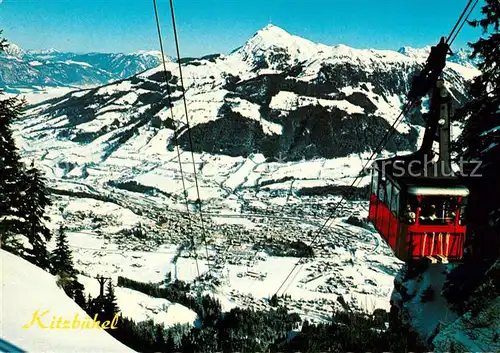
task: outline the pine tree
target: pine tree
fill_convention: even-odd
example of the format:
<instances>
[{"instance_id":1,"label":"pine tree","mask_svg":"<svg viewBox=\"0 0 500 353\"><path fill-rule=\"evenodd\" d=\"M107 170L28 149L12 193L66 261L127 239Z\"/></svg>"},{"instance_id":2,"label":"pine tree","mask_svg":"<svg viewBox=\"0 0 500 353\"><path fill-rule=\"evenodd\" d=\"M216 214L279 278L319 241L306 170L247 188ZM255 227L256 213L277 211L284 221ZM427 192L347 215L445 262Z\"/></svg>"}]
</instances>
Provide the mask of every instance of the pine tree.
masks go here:
<instances>
[{"instance_id":1,"label":"pine tree","mask_svg":"<svg viewBox=\"0 0 500 353\"><path fill-rule=\"evenodd\" d=\"M155 340L155 351L158 352L162 352L166 350L166 346L164 329L163 325L156 325Z\"/></svg>"},{"instance_id":2,"label":"pine tree","mask_svg":"<svg viewBox=\"0 0 500 353\"><path fill-rule=\"evenodd\" d=\"M496 234L500 226L500 183L498 183L498 171L500 167L500 36L499 28L500 13L500 2L496 0L487 0L482 9L483 19L469 22L473 27L481 27L484 35L475 43L469 45L473 48L472 58L479 57L480 61L478 67L482 74L473 81L469 92L471 99L457 114L466 124L458 142L459 154L466 161L474 161L482 163L480 168L474 173L479 176L470 175L467 180L471 193L468 210L468 221L474 232L474 251L481 251L480 257L498 256L500 248L500 237Z\"/></svg>"},{"instance_id":3,"label":"pine tree","mask_svg":"<svg viewBox=\"0 0 500 353\"><path fill-rule=\"evenodd\" d=\"M73 299L77 305L78 304L82 309L85 309L87 304L84 294L84 287L81 283L76 280L74 280L72 285L73 287Z\"/></svg>"},{"instance_id":4,"label":"pine tree","mask_svg":"<svg viewBox=\"0 0 500 353\"><path fill-rule=\"evenodd\" d=\"M65 277L69 277L74 278L76 275L76 271L74 268L71 251L69 248L65 231L64 227L61 224L57 231L56 238L56 247L52 253L51 258L52 270L54 274Z\"/></svg>"},{"instance_id":5,"label":"pine tree","mask_svg":"<svg viewBox=\"0 0 500 353\"><path fill-rule=\"evenodd\" d=\"M34 165L33 160L29 168L23 175L23 179L26 190L22 209L24 214L26 214L26 221L23 233L28 239L32 247L29 253L33 259L33 263L42 268L47 269L49 266L49 261L45 243L51 239L51 232L44 223L50 221L49 217L45 213L46 208L52 204L49 198L49 193L46 188L44 179L40 171Z\"/></svg>"},{"instance_id":6,"label":"pine tree","mask_svg":"<svg viewBox=\"0 0 500 353\"><path fill-rule=\"evenodd\" d=\"M59 277L58 284L63 288L67 295L73 299L78 305L84 309L87 309L90 304L91 306L91 299L90 294L88 301L85 300L84 291L84 287L78 280L77 275L78 273L74 267L71 250L69 248L64 228L61 224L56 235L56 247L51 255L51 272Z\"/></svg>"},{"instance_id":7,"label":"pine tree","mask_svg":"<svg viewBox=\"0 0 500 353\"><path fill-rule=\"evenodd\" d=\"M0 51L4 51L7 47L8 45L7 40L1 37L0 38ZM0 29L0 36L3 32L2 29L1 31Z\"/></svg>"},{"instance_id":8,"label":"pine tree","mask_svg":"<svg viewBox=\"0 0 500 353\"><path fill-rule=\"evenodd\" d=\"M24 103L14 98L4 99L0 90L0 197L0 247L10 252L25 256L19 236L22 232L26 220L23 216L22 212L23 198L23 191L21 187L22 171L22 164L15 145L10 126L12 122L20 115ZM8 45L5 39L0 38L0 51L3 51Z\"/></svg>"},{"instance_id":9,"label":"pine tree","mask_svg":"<svg viewBox=\"0 0 500 353\"><path fill-rule=\"evenodd\" d=\"M111 281L108 281L107 291L106 291L103 310L104 308L104 315L103 320L112 320L113 317L120 311L116 301L116 297L114 291L114 287Z\"/></svg>"},{"instance_id":10,"label":"pine tree","mask_svg":"<svg viewBox=\"0 0 500 353\"><path fill-rule=\"evenodd\" d=\"M175 342L171 330L169 330L167 336L165 346L166 347L165 351L169 353L174 352L175 350Z\"/></svg>"},{"instance_id":11,"label":"pine tree","mask_svg":"<svg viewBox=\"0 0 500 353\"><path fill-rule=\"evenodd\" d=\"M45 242L50 239L50 233L43 223L47 219L44 215L45 207L50 204L47 193L43 184L43 179L38 171L33 167L26 171L17 151L10 126L13 121L19 117L26 103L15 98L1 99L0 101L0 229L0 246L6 250L22 256L40 267L47 269L49 265ZM0 38L0 51L4 50L8 45L5 39ZM31 245L24 248L26 244L21 241L21 236L25 236Z\"/></svg>"},{"instance_id":12,"label":"pine tree","mask_svg":"<svg viewBox=\"0 0 500 353\"><path fill-rule=\"evenodd\" d=\"M85 307L84 309L87 314L91 317L93 318L96 313L98 313L98 310L96 309L95 300L90 294L88 294Z\"/></svg>"},{"instance_id":13,"label":"pine tree","mask_svg":"<svg viewBox=\"0 0 500 353\"><path fill-rule=\"evenodd\" d=\"M269 301L269 304L274 307L277 307L279 304L278 298L276 294L274 294Z\"/></svg>"},{"instance_id":14,"label":"pine tree","mask_svg":"<svg viewBox=\"0 0 500 353\"><path fill-rule=\"evenodd\" d=\"M100 295L95 298L91 298L90 294L87 301L86 310L85 310L89 316L93 318L97 313L100 322L104 321L113 319L111 315L109 318L107 314L106 316L106 309L105 309L108 302L106 295L100 296Z\"/></svg>"}]
</instances>

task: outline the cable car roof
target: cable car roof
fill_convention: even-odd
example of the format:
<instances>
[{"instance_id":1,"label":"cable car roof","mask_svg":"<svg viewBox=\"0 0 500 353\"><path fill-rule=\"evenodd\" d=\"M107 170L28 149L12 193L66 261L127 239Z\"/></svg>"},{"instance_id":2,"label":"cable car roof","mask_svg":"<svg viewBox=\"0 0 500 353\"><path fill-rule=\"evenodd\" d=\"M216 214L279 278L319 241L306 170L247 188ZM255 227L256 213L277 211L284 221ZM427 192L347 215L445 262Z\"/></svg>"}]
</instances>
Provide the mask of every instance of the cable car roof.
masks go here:
<instances>
[{"instance_id":1,"label":"cable car roof","mask_svg":"<svg viewBox=\"0 0 500 353\"><path fill-rule=\"evenodd\" d=\"M465 197L469 195L469 191L467 187L463 186L449 188L443 187L431 187L417 186L413 186L408 188L408 193L416 195L443 196L458 196Z\"/></svg>"}]
</instances>

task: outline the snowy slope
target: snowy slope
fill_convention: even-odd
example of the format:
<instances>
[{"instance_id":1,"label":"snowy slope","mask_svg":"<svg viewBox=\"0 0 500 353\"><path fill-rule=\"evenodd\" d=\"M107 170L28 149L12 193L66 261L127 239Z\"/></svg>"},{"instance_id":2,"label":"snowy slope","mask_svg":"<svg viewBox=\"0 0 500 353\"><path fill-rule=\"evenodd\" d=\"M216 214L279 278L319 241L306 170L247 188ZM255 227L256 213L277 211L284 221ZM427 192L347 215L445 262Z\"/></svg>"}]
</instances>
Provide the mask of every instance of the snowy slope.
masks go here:
<instances>
[{"instance_id":1,"label":"snowy slope","mask_svg":"<svg viewBox=\"0 0 500 353\"><path fill-rule=\"evenodd\" d=\"M485 308L474 318L471 313L467 313L449 325L443 327L441 332L434 338L433 343L436 352L440 353L449 352L452 345L456 351L463 352L500 352L500 343L497 338L500 327L500 297L497 297L485 304Z\"/></svg>"},{"instance_id":2,"label":"snowy slope","mask_svg":"<svg viewBox=\"0 0 500 353\"><path fill-rule=\"evenodd\" d=\"M53 276L22 259L0 249L1 279L2 287L0 293L0 338L29 352L133 352L128 348L120 343L102 329L43 329L33 326L25 329L21 327L30 322L36 310L49 310L48 318L49 324L52 315L66 319L72 320L77 313L80 318L88 317L84 311L69 298L56 284Z\"/></svg>"},{"instance_id":3,"label":"snowy slope","mask_svg":"<svg viewBox=\"0 0 500 353\"><path fill-rule=\"evenodd\" d=\"M198 317L196 313L184 306L177 303L172 303L165 299L152 297L137 291L126 288L116 287L115 292L117 300L117 304L121 312L121 316L132 319L137 322L145 321L151 319L157 324L162 324L167 328L177 324L187 324L193 326L198 323ZM95 298L99 293L99 285L95 279L80 275L79 280L85 287L85 292ZM142 281L146 280L143 276Z\"/></svg>"},{"instance_id":4,"label":"snowy slope","mask_svg":"<svg viewBox=\"0 0 500 353\"><path fill-rule=\"evenodd\" d=\"M14 93L4 93L4 97L16 97L20 99L25 99L28 104L37 104L41 102L65 95L70 92L80 89L76 87L39 87L35 89L28 88L24 89L16 89ZM86 86L90 88L94 86Z\"/></svg>"},{"instance_id":5,"label":"snowy slope","mask_svg":"<svg viewBox=\"0 0 500 353\"><path fill-rule=\"evenodd\" d=\"M435 264L419 271L408 271L409 266L405 264L394 280L395 285L391 298L391 303L397 310L402 323L416 333L423 344L432 344L435 352L497 352L500 348L498 340L498 331L500 327L500 298L494 288L498 285L500 262L499 260L484 274L481 284L476 291L469 296L465 304L469 309L462 315L458 315L443 294L443 286L450 272L456 265ZM473 301L477 309L475 313L471 309Z\"/></svg>"},{"instance_id":6,"label":"snowy slope","mask_svg":"<svg viewBox=\"0 0 500 353\"><path fill-rule=\"evenodd\" d=\"M398 307L404 325L409 325L418 332L421 339L424 342L435 334L435 330L442 324L447 325L451 323L457 319L457 315L451 309L444 297L440 294L448 274L453 265L438 264L438 265L429 266L427 270L415 277L410 278L405 274L408 270L408 266L404 265L403 270L399 273L395 280L395 287L391 298L392 304ZM430 299L423 299L426 290L432 291L433 295Z\"/></svg>"}]
</instances>

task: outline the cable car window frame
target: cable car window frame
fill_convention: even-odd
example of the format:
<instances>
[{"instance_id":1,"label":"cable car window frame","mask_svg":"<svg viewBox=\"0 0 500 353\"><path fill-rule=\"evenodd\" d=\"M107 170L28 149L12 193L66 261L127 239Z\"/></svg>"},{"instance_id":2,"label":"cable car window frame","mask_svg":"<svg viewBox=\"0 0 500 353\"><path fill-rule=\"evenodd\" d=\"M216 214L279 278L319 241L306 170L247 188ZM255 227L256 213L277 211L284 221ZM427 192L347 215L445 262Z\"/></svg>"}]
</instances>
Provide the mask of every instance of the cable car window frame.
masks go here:
<instances>
[{"instance_id":1,"label":"cable car window frame","mask_svg":"<svg viewBox=\"0 0 500 353\"><path fill-rule=\"evenodd\" d=\"M447 220L452 220L451 224L455 224L455 219L452 217L447 217L446 211L452 210L456 217L456 211L458 207L458 203L457 196L443 195L423 195L420 205L421 210L419 217L419 224L422 225L445 226L450 224ZM456 203L454 208L450 207L446 208L447 198L452 200ZM433 214L435 218L431 218Z\"/></svg>"},{"instance_id":2,"label":"cable car window frame","mask_svg":"<svg viewBox=\"0 0 500 353\"><path fill-rule=\"evenodd\" d=\"M443 217L445 221L449 224L455 225L457 212L459 210L460 206L460 202L458 201L459 197L454 196L450 196L448 200L443 203Z\"/></svg>"}]
</instances>

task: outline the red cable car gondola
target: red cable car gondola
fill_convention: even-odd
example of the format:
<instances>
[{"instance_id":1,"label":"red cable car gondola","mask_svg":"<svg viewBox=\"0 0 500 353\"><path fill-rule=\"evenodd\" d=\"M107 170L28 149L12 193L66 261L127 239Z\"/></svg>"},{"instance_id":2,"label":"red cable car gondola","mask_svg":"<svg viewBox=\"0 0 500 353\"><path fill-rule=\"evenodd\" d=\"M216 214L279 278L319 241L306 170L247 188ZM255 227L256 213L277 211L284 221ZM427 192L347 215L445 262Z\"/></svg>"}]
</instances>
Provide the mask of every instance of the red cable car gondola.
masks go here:
<instances>
[{"instance_id":1,"label":"red cable car gondola","mask_svg":"<svg viewBox=\"0 0 500 353\"><path fill-rule=\"evenodd\" d=\"M461 184L460 180L451 168L449 147L450 143L450 122L451 98L442 80L438 79L444 67L449 48L442 38L439 46L433 47L425 68L413 81L409 99L420 99L431 90L431 101L429 113L423 115L427 125L421 148L413 154L375 161L373 165L370 197L369 220L395 253L396 257L406 262L427 258L434 262L460 261L463 257L466 228L464 221L464 211L469 190ZM432 146L436 140L439 144L439 157L436 162Z\"/></svg>"}]
</instances>

